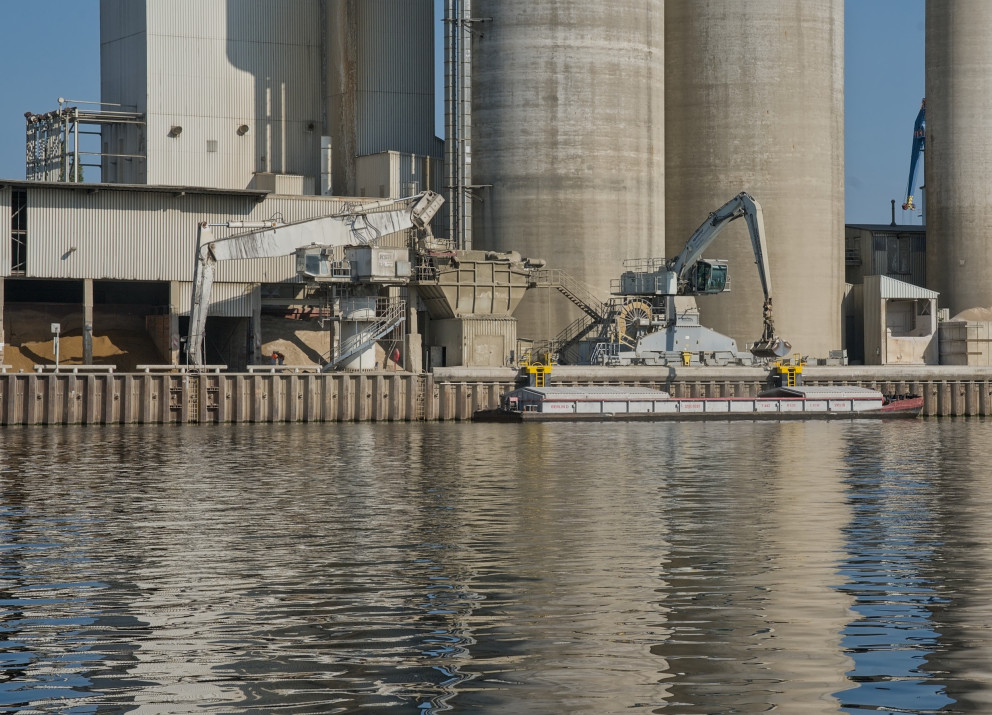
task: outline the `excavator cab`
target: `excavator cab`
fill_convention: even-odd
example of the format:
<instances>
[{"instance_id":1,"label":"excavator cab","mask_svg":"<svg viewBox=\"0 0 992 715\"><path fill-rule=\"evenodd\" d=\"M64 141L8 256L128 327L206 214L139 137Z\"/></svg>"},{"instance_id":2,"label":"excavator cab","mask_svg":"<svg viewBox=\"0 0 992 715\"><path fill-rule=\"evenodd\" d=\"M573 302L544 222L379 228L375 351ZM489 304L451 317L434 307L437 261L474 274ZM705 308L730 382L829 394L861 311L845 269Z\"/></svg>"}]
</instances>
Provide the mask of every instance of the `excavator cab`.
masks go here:
<instances>
[{"instance_id":1,"label":"excavator cab","mask_svg":"<svg viewBox=\"0 0 992 715\"><path fill-rule=\"evenodd\" d=\"M728 277L728 266L726 260L701 259L692 265L687 273L688 292L693 295L708 294L715 294L723 292L727 289Z\"/></svg>"}]
</instances>

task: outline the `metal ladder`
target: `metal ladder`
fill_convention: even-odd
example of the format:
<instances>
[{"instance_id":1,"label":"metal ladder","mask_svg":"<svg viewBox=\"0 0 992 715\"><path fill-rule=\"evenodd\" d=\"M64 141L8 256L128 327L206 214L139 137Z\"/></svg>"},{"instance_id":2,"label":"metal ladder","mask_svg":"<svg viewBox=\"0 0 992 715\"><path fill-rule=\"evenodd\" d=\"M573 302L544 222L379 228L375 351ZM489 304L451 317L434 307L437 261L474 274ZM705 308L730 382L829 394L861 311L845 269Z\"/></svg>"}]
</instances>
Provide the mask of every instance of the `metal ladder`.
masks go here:
<instances>
[{"instance_id":1,"label":"metal ladder","mask_svg":"<svg viewBox=\"0 0 992 715\"><path fill-rule=\"evenodd\" d=\"M425 393L427 384L427 377L422 375L417 375L414 386L416 391L412 418L416 421L422 421L426 420L426 403L427 397Z\"/></svg>"}]
</instances>

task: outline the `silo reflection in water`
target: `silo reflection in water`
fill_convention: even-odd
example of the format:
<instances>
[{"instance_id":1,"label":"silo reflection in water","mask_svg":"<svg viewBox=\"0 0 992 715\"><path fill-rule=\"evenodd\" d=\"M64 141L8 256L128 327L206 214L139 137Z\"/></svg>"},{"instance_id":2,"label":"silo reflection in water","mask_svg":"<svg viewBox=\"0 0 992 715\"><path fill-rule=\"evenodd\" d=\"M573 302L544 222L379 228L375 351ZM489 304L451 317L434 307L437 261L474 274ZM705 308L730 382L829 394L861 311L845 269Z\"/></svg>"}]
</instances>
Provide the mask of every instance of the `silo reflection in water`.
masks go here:
<instances>
[{"instance_id":1,"label":"silo reflection in water","mask_svg":"<svg viewBox=\"0 0 992 715\"><path fill-rule=\"evenodd\" d=\"M929 458L916 464L914 485L919 496L903 513L911 511L914 541L902 548L905 553L916 556L915 572L901 580L906 597L914 599L916 619L893 623L892 629L900 627L905 650L913 649L915 676L932 678L930 703L950 702L949 710L962 713L987 713L992 711L992 675L988 666L992 661L992 603L988 597L992 584L992 531L989 527L989 516L992 512L992 474L987 467L992 461L992 441L988 438L992 424L987 420L950 420L924 442ZM905 544L905 535L895 534ZM888 473L899 473L889 465Z\"/></svg>"},{"instance_id":2,"label":"silo reflection in water","mask_svg":"<svg viewBox=\"0 0 992 715\"><path fill-rule=\"evenodd\" d=\"M988 422L916 422L489 425L423 424L13 429L0 432L0 575L5 598L0 627L5 646L0 708L234 712L343 712L361 708L545 713L644 710L685 712L912 710L919 705L982 712L989 701L988 525L992 485L974 465L992 460Z\"/></svg>"},{"instance_id":3,"label":"silo reflection in water","mask_svg":"<svg viewBox=\"0 0 992 715\"><path fill-rule=\"evenodd\" d=\"M651 649L670 663L672 700L684 713L761 712L785 706L797 712L838 712L838 703L826 695L845 684L850 661L841 650L840 633L850 616L851 599L835 591L837 560L849 514L841 481L843 446L833 425L814 423L749 424L683 424L668 466L670 488L663 501L671 533L664 594L670 638Z\"/></svg>"}]
</instances>

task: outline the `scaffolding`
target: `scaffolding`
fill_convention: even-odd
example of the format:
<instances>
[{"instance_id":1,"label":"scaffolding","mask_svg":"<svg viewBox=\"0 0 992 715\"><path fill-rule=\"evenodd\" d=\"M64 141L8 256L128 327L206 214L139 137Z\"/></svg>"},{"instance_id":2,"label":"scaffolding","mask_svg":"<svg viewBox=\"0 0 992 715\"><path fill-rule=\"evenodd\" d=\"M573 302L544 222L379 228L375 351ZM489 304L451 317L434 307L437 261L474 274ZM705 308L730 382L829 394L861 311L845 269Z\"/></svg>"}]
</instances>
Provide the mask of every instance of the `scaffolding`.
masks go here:
<instances>
[{"instance_id":1,"label":"scaffolding","mask_svg":"<svg viewBox=\"0 0 992 715\"><path fill-rule=\"evenodd\" d=\"M107 157L124 157L145 160L144 155L84 151L80 145L81 136L101 134L102 127L106 125L145 125L144 115L135 111L129 111L121 105L66 99L59 97L59 109L42 114L25 113L26 127L26 179L33 181L66 182L83 182L83 167L94 167L102 170L102 158ZM93 105L94 109L82 109L74 104ZM101 161L94 163L89 160L97 156ZM104 107L117 107L120 109L104 109Z\"/></svg>"}]
</instances>

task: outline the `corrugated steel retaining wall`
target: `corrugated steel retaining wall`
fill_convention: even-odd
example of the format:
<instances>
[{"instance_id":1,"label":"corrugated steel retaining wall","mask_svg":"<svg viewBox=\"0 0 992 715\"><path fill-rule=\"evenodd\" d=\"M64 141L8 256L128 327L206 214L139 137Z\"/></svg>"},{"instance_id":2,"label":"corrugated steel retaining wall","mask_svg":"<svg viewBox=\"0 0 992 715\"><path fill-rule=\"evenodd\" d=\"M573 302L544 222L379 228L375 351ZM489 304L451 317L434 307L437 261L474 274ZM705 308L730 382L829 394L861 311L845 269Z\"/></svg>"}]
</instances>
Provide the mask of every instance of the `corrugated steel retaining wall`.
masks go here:
<instances>
[{"instance_id":1,"label":"corrugated steel retaining wall","mask_svg":"<svg viewBox=\"0 0 992 715\"><path fill-rule=\"evenodd\" d=\"M496 407L501 393L514 387L513 380L437 380L434 375L277 373L247 374L7 374L0 375L0 425L17 425L172 423L225 423L395 421L445 421L470 419L475 410ZM922 394L925 400L925 416L992 416L992 379L907 381L851 380L844 383L874 387L887 394ZM675 381L641 380L626 383L666 389L675 397L753 396L766 385L759 379L682 380Z\"/></svg>"}]
</instances>

